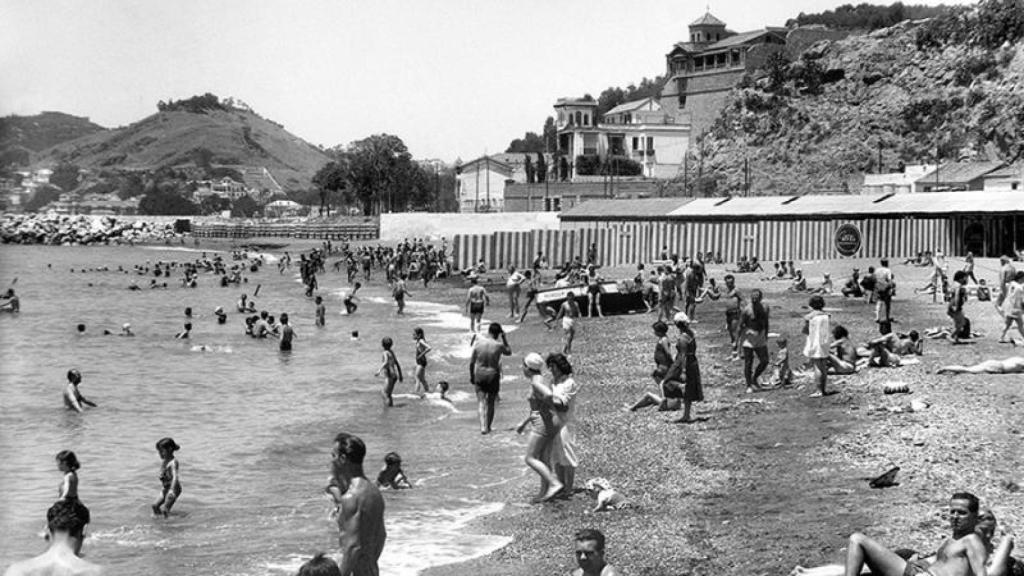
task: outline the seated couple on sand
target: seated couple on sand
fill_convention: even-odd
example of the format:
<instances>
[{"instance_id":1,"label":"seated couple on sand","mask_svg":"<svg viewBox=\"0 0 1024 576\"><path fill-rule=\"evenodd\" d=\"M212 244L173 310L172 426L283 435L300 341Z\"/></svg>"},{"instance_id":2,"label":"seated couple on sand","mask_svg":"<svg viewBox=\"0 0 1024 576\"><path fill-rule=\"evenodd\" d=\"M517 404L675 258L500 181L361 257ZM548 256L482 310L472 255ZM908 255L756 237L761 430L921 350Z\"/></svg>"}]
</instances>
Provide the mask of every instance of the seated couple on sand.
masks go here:
<instances>
[{"instance_id":1,"label":"seated couple on sand","mask_svg":"<svg viewBox=\"0 0 1024 576\"><path fill-rule=\"evenodd\" d=\"M1023 572L1024 565L1010 556L1014 544L1012 536L1003 536L997 548L992 543L997 524L995 517L990 511L980 511L978 498L971 493L959 492L952 495L949 505L948 516L952 533L932 555L922 555L907 549L890 550L864 534L856 533L849 538L845 565L831 565L809 568L798 566L791 572L791 576L855 576L861 574L880 576L1010 576Z\"/></svg>"}]
</instances>

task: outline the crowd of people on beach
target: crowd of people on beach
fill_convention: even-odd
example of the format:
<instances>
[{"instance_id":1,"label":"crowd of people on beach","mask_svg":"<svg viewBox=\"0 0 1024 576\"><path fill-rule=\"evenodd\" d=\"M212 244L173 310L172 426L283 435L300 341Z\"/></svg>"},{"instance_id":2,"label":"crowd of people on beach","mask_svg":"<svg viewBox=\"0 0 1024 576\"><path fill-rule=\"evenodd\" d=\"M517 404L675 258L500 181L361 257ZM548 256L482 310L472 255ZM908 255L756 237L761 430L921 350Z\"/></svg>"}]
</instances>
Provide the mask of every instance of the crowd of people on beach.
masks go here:
<instances>
[{"instance_id":1,"label":"crowd of people on beach","mask_svg":"<svg viewBox=\"0 0 1024 576\"><path fill-rule=\"evenodd\" d=\"M897 290L896 276L885 258L862 276L856 267L837 292L828 273L815 289L792 261L775 262L774 273L761 281L789 281L788 291L809 295L801 323L804 362L794 367L786 332L772 332L782 321L773 319L761 289L738 290L735 275L764 271L757 257L745 258L719 280L710 277L706 264L722 262L720 255L707 251L686 259L665 251L646 277L642 262L634 278L623 283L654 320L654 392L647 392L625 410L681 411L682 425L707 419L695 416L694 405L704 400L696 331L698 304L724 301L724 328L729 337L728 359L742 361L745 391L749 394L776 388L792 388L800 378L814 383L813 397L830 396L829 376L852 376L867 368L893 368L916 362L927 338L948 338L954 345L975 337L963 308L969 296L991 300L1005 321L1001 343L1013 327L1024 337L1024 270L1017 271L1009 257L1002 257L997 284L988 286L975 278L973 258L947 282L944 275L949 262L939 253L926 253L903 264L934 268L928 286L917 292L943 295L951 325L937 330L894 332L893 299ZM550 289L542 281L549 268L542 252L527 270L510 265L502 278L511 322L523 323L533 302L548 331L561 321L562 349L544 356L536 352L524 353L521 369L529 384L526 415L514 430L527 436L524 463L541 479L534 503L574 497L580 447L574 417L582 386L573 371L573 346L582 318L601 319L605 283L596 246L589 247L585 259L579 255L554 270ZM342 432L334 440L331 478L324 492L332 499L339 534L340 562L319 554L300 569L299 574L373 574L385 544L383 488L412 488L397 452L389 452L375 483L367 480L363 467L366 449L361 439ZM317 329L326 327L327 311L316 274L326 274L331 257L335 273L344 269L349 289L342 299L347 315L357 312L357 290L379 270L395 302L397 315L404 313L409 281L422 280L425 290L432 281L453 275L445 241L438 248L418 238L389 246L355 246L329 242L298 255L297 268ZM977 498L960 492L950 502L956 517L953 538L930 563L890 552L860 533L852 536L844 574L858 574L864 565L882 574L918 573L964 575L975 573L991 557L990 573L1006 575L1007 555L991 554L990 536L973 540L980 515ZM502 358L514 354L508 334L499 322L484 322L492 298L482 281L489 268L482 262L461 274L467 284L465 306L472 335L468 379L476 394L480 434L491 435L502 384ZM99 568L79 558L83 526L89 522L89 510L78 500L77 457L66 449L57 454L58 468L63 475L57 501L47 514L51 548L45 555L12 567L7 574L28 574L37 566L64 566L75 573L91 573ZM230 263L218 252L185 262L159 261L116 271L163 281L179 272L181 287L196 288L209 273L221 287L244 285L267 264L265 256L241 250L230 253ZM277 338L282 353L289 353L298 337L285 311L275 317L255 304L261 284L251 294L243 293L234 307L244 317L245 333L256 339ZM155 443L160 459L161 496L152 506L154 515L167 517L182 493L176 442L168 436ZM847 327L834 323L825 306L829 297L861 299L869 308L880 334L855 340ZM588 528L575 535L579 574L617 574L604 559L604 535ZM394 390L405 376L391 336L381 339L381 361L375 375L384 379L380 393L386 406L394 406ZM415 370L413 393L423 397L432 391L426 375L432 349L421 326L412 330ZM942 366L937 373L1024 373L1024 358L1013 357L966 366ZM98 405L81 394L82 374L71 368L64 391L65 407L78 412ZM610 483L600 478L589 489L606 494L601 510L624 499L609 496ZM18 312L21 306L12 284L0 302L3 311ZM194 314L186 307L184 329L174 338L189 339ZM286 251L277 261L280 275L292 269L292 255ZM558 289L565 291L560 300L540 299L540 293ZM218 325L228 322L223 305L212 313ZM441 400L447 400L448 382L436 383ZM124 324L120 336L133 336L130 324ZM525 286L526 304L518 302ZM802 574L828 574L800 569ZM134 279L128 289L140 289Z\"/></svg>"}]
</instances>

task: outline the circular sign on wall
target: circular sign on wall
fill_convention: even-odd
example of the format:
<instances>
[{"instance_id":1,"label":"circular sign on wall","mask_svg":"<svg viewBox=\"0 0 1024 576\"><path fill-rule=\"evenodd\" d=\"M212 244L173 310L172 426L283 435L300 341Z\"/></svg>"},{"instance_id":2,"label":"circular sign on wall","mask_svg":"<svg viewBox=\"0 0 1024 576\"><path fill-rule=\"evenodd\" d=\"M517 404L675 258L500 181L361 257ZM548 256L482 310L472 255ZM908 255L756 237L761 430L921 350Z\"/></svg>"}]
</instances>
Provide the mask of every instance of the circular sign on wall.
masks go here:
<instances>
[{"instance_id":1,"label":"circular sign on wall","mask_svg":"<svg viewBox=\"0 0 1024 576\"><path fill-rule=\"evenodd\" d=\"M838 252L844 256L853 256L860 250L862 243L862 236L859 228L855 225L850 223L846 223L837 228L834 239L835 246Z\"/></svg>"}]
</instances>

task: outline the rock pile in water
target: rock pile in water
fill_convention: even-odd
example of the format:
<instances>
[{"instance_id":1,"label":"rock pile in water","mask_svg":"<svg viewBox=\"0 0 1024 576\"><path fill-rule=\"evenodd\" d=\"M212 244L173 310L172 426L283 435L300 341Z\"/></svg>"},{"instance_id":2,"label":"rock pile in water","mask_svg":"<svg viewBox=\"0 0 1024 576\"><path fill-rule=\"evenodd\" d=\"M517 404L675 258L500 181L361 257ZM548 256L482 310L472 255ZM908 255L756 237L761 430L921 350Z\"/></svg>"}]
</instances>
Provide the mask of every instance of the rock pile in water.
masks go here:
<instances>
[{"instance_id":1,"label":"rock pile in water","mask_svg":"<svg viewBox=\"0 0 1024 576\"><path fill-rule=\"evenodd\" d=\"M171 225L140 221L120 221L112 217L100 217L23 214L9 214L0 219L0 239L4 243L65 245L75 245L165 241L180 238Z\"/></svg>"}]
</instances>

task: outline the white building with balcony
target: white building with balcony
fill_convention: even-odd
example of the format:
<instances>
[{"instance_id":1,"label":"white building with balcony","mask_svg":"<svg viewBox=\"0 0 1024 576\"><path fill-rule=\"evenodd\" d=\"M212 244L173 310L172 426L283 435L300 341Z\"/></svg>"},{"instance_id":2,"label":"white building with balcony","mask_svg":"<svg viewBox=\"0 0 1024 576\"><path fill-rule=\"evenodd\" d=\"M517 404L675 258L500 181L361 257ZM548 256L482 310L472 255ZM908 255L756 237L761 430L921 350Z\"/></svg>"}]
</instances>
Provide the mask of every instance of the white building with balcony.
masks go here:
<instances>
[{"instance_id":1,"label":"white building with balcony","mask_svg":"<svg viewBox=\"0 0 1024 576\"><path fill-rule=\"evenodd\" d=\"M624 103L610 110L600 119L597 113L597 102L591 99L574 99L562 98L555 103L559 158L557 169L559 180L576 181L582 177L592 176L595 163L613 162L617 159L632 160L641 166L641 176L652 178L671 178L678 174L689 144L691 130L689 123L677 123L676 118L663 112L658 98L648 98Z\"/></svg>"}]
</instances>

